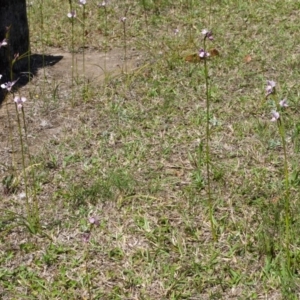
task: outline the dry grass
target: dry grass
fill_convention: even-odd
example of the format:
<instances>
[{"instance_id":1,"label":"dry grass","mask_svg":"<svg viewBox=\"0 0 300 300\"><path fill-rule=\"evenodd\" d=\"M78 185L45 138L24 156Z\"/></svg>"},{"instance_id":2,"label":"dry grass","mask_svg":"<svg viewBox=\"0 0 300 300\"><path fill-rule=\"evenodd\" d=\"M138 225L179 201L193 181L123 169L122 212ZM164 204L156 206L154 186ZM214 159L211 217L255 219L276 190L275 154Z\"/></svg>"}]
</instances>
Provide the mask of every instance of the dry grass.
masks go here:
<instances>
[{"instance_id":1,"label":"dry grass","mask_svg":"<svg viewBox=\"0 0 300 300\"><path fill-rule=\"evenodd\" d=\"M0 299L261 299L298 299L300 291L298 268L299 258L299 123L298 118L299 62L299 3L295 1L208 1L200 5L197 1L110 1L105 10L88 1L86 7L86 55L102 57L97 66L86 60L86 81L81 71L72 81L69 69L64 77L59 63L41 70L31 82L19 91L28 98L25 106L29 143L35 177L31 182L31 190L37 191L42 229L39 234L30 234L19 216L27 217L24 202L19 196L24 190L20 162L19 140L16 127L12 129L19 181L11 193L1 194L0 245ZM34 1L28 9L31 32L32 52L41 54L55 51L72 52L71 22L66 15L69 10L68 1ZM284 269L283 174L283 151L276 124L271 122L272 101L264 101L266 79L276 80L280 98L287 97L289 105L286 115L286 133L290 172L292 219L292 242L291 246L293 274L286 274ZM211 86L211 128L212 190L218 241L213 241L208 216L205 167L205 89L202 63L185 62L186 55L196 53L202 42L200 35L203 28L213 29L215 39L210 46L219 50L220 55L208 60ZM0 174L3 179L11 173L11 144L8 137L8 121L5 102L0 112L2 130L0 134L1 158ZM113 56L120 74L111 77L104 72L104 82L88 76L93 68L105 67L103 52L110 58L110 51L119 51L120 56ZM74 20L74 52L81 54L83 44L81 22ZM119 21L126 14L126 46L130 62L129 71L125 73L123 24ZM83 234L91 228L87 219L95 215L101 224L93 228L89 243L83 243ZM10 112L11 123L16 124L13 106ZM74 2L79 19L83 20L79 6ZM10 96L5 100L12 107Z\"/></svg>"}]
</instances>

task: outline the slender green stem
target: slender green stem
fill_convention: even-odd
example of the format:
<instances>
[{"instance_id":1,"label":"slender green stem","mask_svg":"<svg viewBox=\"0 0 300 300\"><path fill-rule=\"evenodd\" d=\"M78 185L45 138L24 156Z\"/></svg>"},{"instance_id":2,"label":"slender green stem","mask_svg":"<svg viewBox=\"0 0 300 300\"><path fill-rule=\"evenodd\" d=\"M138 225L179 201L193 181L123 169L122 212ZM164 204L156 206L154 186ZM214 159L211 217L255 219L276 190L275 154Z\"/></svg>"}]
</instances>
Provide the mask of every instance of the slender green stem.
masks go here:
<instances>
[{"instance_id":1,"label":"slender green stem","mask_svg":"<svg viewBox=\"0 0 300 300\"><path fill-rule=\"evenodd\" d=\"M46 76L45 59L45 52L44 35L44 23L43 6L43 0L40 0L40 7L39 5L40 11L40 25L41 33L40 31L41 36L40 38L41 40L42 54L42 58L43 76L44 78L42 87L43 93L44 93L46 81Z\"/></svg>"},{"instance_id":2,"label":"slender green stem","mask_svg":"<svg viewBox=\"0 0 300 300\"><path fill-rule=\"evenodd\" d=\"M26 170L25 157L25 152L23 139L22 132L21 123L18 110L17 104L15 104L15 108L16 110L18 127L19 135L21 146L22 165L24 180L25 189L26 207L28 218L28 219L31 224L32 214L29 203L28 194L28 183Z\"/></svg>"},{"instance_id":3,"label":"slender green stem","mask_svg":"<svg viewBox=\"0 0 300 300\"><path fill-rule=\"evenodd\" d=\"M291 213L290 210L290 188L289 179L288 160L286 146L285 133L285 129L284 124L282 116L278 121L277 123L282 142L284 155L284 166L285 188L285 195L284 199L285 205L284 204L285 210L285 235L286 233L285 240L286 244L285 246L287 258L287 265L289 272L291 269L291 265L290 244L290 239L291 241L290 232Z\"/></svg>"},{"instance_id":4,"label":"slender green stem","mask_svg":"<svg viewBox=\"0 0 300 300\"><path fill-rule=\"evenodd\" d=\"M105 47L104 52L105 50L104 65L105 79L106 81L106 72L107 66L106 68L107 53L108 37L108 15L106 5L104 6L105 18Z\"/></svg>"},{"instance_id":5,"label":"slender green stem","mask_svg":"<svg viewBox=\"0 0 300 300\"><path fill-rule=\"evenodd\" d=\"M85 253L85 269L87 284L88 290L89 300L92 300L91 287L91 277L89 271L88 264L90 255L89 246L89 240L92 235L92 232L94 228L94 224L92 222L90 225L90 228L87 239L86 238Z\"/></svg>"},{"instance_id":6,"label":"slender green stem","mask_svg":"<svg viewBox=\"0 0 300 300\"><path fill-rule=\"evenodd\" d=\"M15 166L14 153L14 145L12 135L12 126L10 116L8 105L8 101L6 99L4 100L6 103L6 109L8 121L9 131L9 139L11 144L12 150L12 166L13 170L15 170ZM7 97L7 94L6 95Z\"/></svg>"},{"instance_id":7,"label":"slender green stem","mask_svg":"<svg viewBox=\"0 0 300 300\"><path fill-rule=\"evenodd\" d=\"M123 25L123 29L124 43L124 57L125 69L125 73L127 73L127 46L126 41L127 43L126 32L126 19L125 17L123 23L122 21Z\"/></svg>"},{"instance_id":8,"label":"slender green stem","mask_svg":"<svg viewBox=\"0 0 300 300\"><path fill-rule=\"evenodd\" d=\"M209 79L207 61L205 57L204 59L204 75L205 79L206 97L206 152L206 162L207 184L208 201L209 205L209 216L212 233L213 239L216 240L217 238L214 224L213 215L213 204L211 192L211 188L210 167L210 92ZM206 51L205 42L205 38L204 41L204 51Z\"/></svg>"},{"instance_id":9,"label":"slender green stem","mask_svg":"<svg viewBox=\"0 0 300 300\"><path fill-rule=\"evenodd\" d=\"M83 47L82 51L83 59L83 99L86 100L87 100L87 89L85 77L85 55L86 37L85 26L86 18L85 5L83 5L83 14L82 21L83 39Z\"/></svg>"},{"instance_id":10,"label":"slender green stem","mask_svg":"<svg viewBox=\"0 0 300 300\"><path fill-rule=\"evenodd\" d=\"M11 122L9 110L8 106L8 102L6 99L6 98L8 94L6 91L5 94L4 100L6 100L6 108L8 120L9 130L9 137L12 149L12 167L14 174L16 170L15 158L14 156L15 150L14 152L13 133L12 124ZM11 56L11 47L8 47L7 56L10 66L10 80L13 81L13 72ZM7 29L5 37L8 41L9 40L11 27L10 25Z\"/></svg>"},{"instance_id":11,"label":"slender green stem","mask_svg":"<svg viewBox=\"0 0 300 300\"><path fill-rule=\"evenodd\" d=\"M36 186L35 173L34 166L32 169L32 174L33 194L33 200L34 206L33 213L35 220L35 227L37 227L39 231L40 227L40 223L39 206L37 195ZM23 106L21 110L22 111L23 125L25 135L25 139L27 144L29 161L31 167L32 165L33 167L32 159L29 148L27 129L26 123L25 120L25 112Z\"/></svg>"},{"instance_id":12,"label":"slender green stem","mask_svg":"<svg viewBox=\"0 0 300 300\"><path fill-rule=\"evenodd\" d=\"M85 78L85 46L86 42L85 35L85 18L86 20L85 15L85 5L83 5L83 20L82 24L83 36L83 75Z\"/></svg>"},{"instance_id":13,"label":"slender green stem","mask_svg":"<svg viewBox=\"0 0 300 300\"><path fill-rule=\"evenodd\" d=\"M28 71L28 82L32 81L31 80L31 58L30 37L29 38L28 44L29 46L27 53L27 57ZM30 8L27 12L28 20L28 25L30 29L30 21L31 17L30 16L31 10ZM30 89L30 84L29 87Z\"/></svg>"},{"instance_id":14,"label":"slender green stem","mask_svg":"<svg viewBox=\"0 0 300 300\"><path fill-rule=\"evenodd\" d=\"M86 243L85 256L85 269L87 284L88 290L88 294L89 300L93 299L92 298L91 291L91 287L90 276L88 267L89 255L89 247L88 243Z\"/></svg>"},{"instance_id":15,"label":"slender green stem","mask_svg":"<svg viewBox=\"0 0 300 300\"><path fill-rule=\"evenodd\" d=\"M149 37L149 33L148 18L147 9L146 5L146 1L145 0L141 1L143 2L144 15L146 27L147 33L148 39Z\"/></svg>"},{"instance_id":16,"label":"slender green stem","mask_svg":"<svg viewBox=\"0 0 300 300\"><path fill-rule=\"evenodd\" d=\"M211 28L211 23L212 9L212 0L210 0L209 3L209 17L208 15L209 19L209 25Z\"/></svg>"},{"instance_id":17,"label":"slender green stem","mask_svg":"<svg viewBox=\"0 0 300 300\"><path fill-rule=\"evenodd\" d=\"M287 269L290 274L291 268L291 255L290 251L291 235L291 230L290 232L291 225L291 221L290 198L290 187L289 176L288 159L287 152L286 137L285 130L284 119L281 114L277 121L277 124L282 143L283 150L284 156L284 180L285 184L284 203L284 209L285 231L285 245L284 247L286 255L287 263ZM276 107L278 113L281 109L279 99L275 95Z\"/></svg>"},{"instance_id":18,"label":"slender green stem","mask_svg":"<svg viewBox=\"0 0 300 300\"><path fill-rule=\"evenodd\" d=\"M72 104L74 107L74 94L75 96L74 87L74 70L75 64L74 47L74 19L75 18L71 17L71 45L72 57L71 76L72 96ZM73 0L69 0L70 11L71 13L73 12L72 1Z\"/></svg>"}]
</instances>

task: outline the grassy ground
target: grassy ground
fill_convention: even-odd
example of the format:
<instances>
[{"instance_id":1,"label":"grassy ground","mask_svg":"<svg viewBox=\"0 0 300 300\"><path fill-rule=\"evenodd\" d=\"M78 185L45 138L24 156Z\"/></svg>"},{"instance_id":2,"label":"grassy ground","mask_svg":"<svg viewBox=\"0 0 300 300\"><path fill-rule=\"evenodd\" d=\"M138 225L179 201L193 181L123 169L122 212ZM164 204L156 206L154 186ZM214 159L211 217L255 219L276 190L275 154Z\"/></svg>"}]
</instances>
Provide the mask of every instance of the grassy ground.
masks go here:
<instances>
[{"instance_id":1,"label":"grassy ground","mask_svg":"<svg viewBox=\"0 0 300 300\"><path fill-rule=\"evenodd\" d=\"M8 133L0 135L2 147L0 174L3 179L12 174L18 179L12 188L3 185L0 204L1 211L0 228L0 299L150 299L300 299L299 182L299 111L300 7L298 1L208 1L180 0L110 1L105 8L87 0L85 15L77 3L72 4L77 13L72 34L72 21L66 16L70 10L68 1L52 0L35 0L28 7L32 52L46 55L54 47L66 52L89 53L120 51L121 75L107 77L103 82L84 80L84 74L74 72L73 77L56 77L49 66L19 92L27 97L25 112L31 161L26 149L29 203L32 208L38 200L41 226L37 232L28 225L28 211L24 197L25 184L21 166L21 153L15 112L10 110L12 95L6 100L11 122L10 129L7 117L1 127L13 134L11 142ZM187 56L195 53L204 45L200 31L205 28L212 29L215 40L206 44L221 54L207 60L211 90L210 142L212 202L217 239L213 239L210 225L205 154L206 107L204 65L202 61L195 63L186 61ZM291 268L286 268L286 240L284 161L283 144L275 122L270 122L274 101L265 98L266 80L275 80L279 99L286 97L289 105L284 115L289 172L291 236L289 240ZM127 71L127 59L134 48L143 59ZM90 216L96 217L100 224L89 224ZM1 109L6 116L5 102ZM125 24L119 20L126 15Z\"/></svg>"}]
</instances>

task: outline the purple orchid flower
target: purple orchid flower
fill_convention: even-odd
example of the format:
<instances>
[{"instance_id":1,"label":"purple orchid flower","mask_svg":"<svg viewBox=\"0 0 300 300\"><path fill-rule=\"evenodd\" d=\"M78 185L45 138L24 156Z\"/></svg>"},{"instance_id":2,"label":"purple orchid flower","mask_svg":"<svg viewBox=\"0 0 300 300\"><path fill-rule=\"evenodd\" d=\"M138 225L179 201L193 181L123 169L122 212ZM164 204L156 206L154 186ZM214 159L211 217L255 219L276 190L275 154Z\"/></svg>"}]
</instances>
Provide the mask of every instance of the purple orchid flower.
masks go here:
<instances>
[{"instance_id":1,"label":"purple orchid flower","mask_svg":"<svg viewBox=\"0 0 300 300\"><path fill-rule=\"evenodd\" d=\"M207 52L203 49L200 49L198 53L200 58L206 58L210 56L209 52Z\"/></svg>"},{"instance_id":2,"label":"purple orchid flower","mask_svg":"<svg viewBox=\"0 0 300 300\"><path fill-rule=\"evenodd\" d=\"M203 29L201 33L202 33L203 36L204 34L204 39L208 38L209 40L213 40L214 39L212 33L213 32L206 29Z\"/></svg>"},{"instance_id":3,"label":"purple orchid flower","mask_svg":"<svg viewBox=\"0 0 300 300\"><path fill-rule=\"evenodd\" d=\"M4 39L1 43L0 41L0 48L7 45L8 43L7 44L7 40L5 37Z\"/></svg>"},{"instance_id":4,"label":"purple orchid flower","mask_svg":"<svg viewBox=\"0 0 300 300\"><path fill-rule=\"evenodd\" d=\"M272 117L271 121L274 122L278 120L279 120L280 116L279 112L275 111L277 110L273 110L271 111Z\"/></svg>"},{"instance_id":5,"label":"purple orchid flower","mask_svg":"<svg viewBox=\"0 0 300 300\"><path fill-rule=\"evenodd\" d=\"M267 80L266 94L266 98L267 97L272 94L276 94L275 93L276 82L275 82L271 80Z\"/></svg>"},{"instance_id":6,"label":"purple orchid flower","mask_svg":"<svg viewBox=\"0 0 300 300\"><path fill-rule=\"evenodd\" d=\"M8 90L6 91L11 91L11 90L14 85L19 79L18 77L18 79L12 82L8 82L3 84L1 84L1 88L4 89Z\"/></svg>"},{"instance_id":7,"label":"purple orchid flower","mask_svg":"<svg viewBox=\"0 0 300 300\"><path fill-rule=\"evenodd\" d=\"M100 7L105 7L107 5L107 1L104 1L100 4L97 5Z\"/></svg>"},{"instance_id":8,"label":"purple orchid flower","mask_svg":"<svg viewBox=\"0 0 300 300\"><path fill-rule=\"evenodd\" d=\"M22 109L23 105L23 103L27 101L28 100L24 97L21 97L17 96L14 98L14 102L16 103L18 109Z\"/></svg>"},{"instance_id":9,"label":"purple orchid flower","mask_svg":"<svg viewBox=\"0 0 300 300\"><path fill-rule=\"evenodd\" d=\"M285 98L279 102L280 107L281 107L285 108L288 107L287 99Z\"/></svg>"},{"instance_id":10,"label":"purple orchid flower","mask_svg":"<svg viewBox=\"0 0 300 300\"><path fill-rule=\"evenodd\" d=\"M99 221L95 216L94 218L93 216L89 218L89 222L90 224L98 226L99 225Z\"/></svg>"},{"instance_id":11,"label":"purple orchid flower","mask_svg":"<svg viewBox=\"0 0 300 300\"><path fill-rule=\"evenodd\" d=\"M70 18L76 18L76 11L75 12L74 10L70 12L66 15Z\"/></svg>"}]
</instances>

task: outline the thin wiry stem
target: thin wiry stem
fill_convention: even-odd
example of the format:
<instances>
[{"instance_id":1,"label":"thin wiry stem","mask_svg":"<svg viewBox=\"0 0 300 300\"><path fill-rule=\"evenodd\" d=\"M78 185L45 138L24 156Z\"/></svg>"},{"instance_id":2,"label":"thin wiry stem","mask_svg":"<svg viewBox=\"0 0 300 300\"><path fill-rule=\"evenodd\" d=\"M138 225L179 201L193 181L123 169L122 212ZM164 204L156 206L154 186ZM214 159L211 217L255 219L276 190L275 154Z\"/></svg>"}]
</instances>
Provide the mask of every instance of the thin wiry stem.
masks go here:
<instances>
[{"instance_id":1,"label":"thin wiry stem","mask_svg":"<svg viewBox=\"0 0 300 300\"><path fill-rule=\"evenodd\" d=\"M34 208L33 212L35 219L35 225L38 229L39 231L40 227L40 223L39 206L37 195L36 186L35 182L36 183L35 173L34 166L32 169L32 173L33 191L33 198ZM25 135L25 139L27 144L29 161L31 167L32 165L33 167L31 154L30 153L28 139L27 128L25 120L25 114L24 107L21 108L22 112L23 124Z\"/></svg>"},{"instance_id":2,"label":"thin wiry stem","mask_svg":"<svg viewBox=\"0 0 300 300\"><path fill-rule=\"evenodd\" d=\"M126 17L129 7L127 7L125 11L124 17L122 17L121 21L123 24L123 30L124 46L124 57L125 69L125 73L127 73L127 44L126 27Z\"/></svg>"},{"instance_id":3,"label":"thin wiry stem","mask_svg":"<svg viewBox=\"0 0 300 300\"><path fill-rule=\"evenodd\" d=\"M285 246L287 258L287 265L289 272L291 269L291 265L290 244L290 220L291 216L290 207L290 186L289 179L288 160L286 147L285 132L283 118L280 118L277 123L278 124L279 132L281 137L284 155L284 167L285 189L285 194L284 198L285 206L284 204L285 210L285 224L286 244Z\"/></svg>"},{"instance_id":4,"label":"thin wiry stem","mask_svg":"<svg viewBox=\"0 0 300 300\"><path fill-rule=\"evenodd\" d=\"M43 76L44 78L42 88L44 93L46 81L46 76L45 59L45 52L44 35L44 22L43 5L43 0L40 1L40 7L39 5L40 11L40 26L41 31L40 33L41 35L40 40L41 38L42 56L42 60L43 72Z\"/></svg>"},{"instance_id":5,"label":"thin wiry stem","mask_svg":"<svg viewBox=\"0 0 300 300\"><path fill-rule=\"evenodd\" d=\"M208 200L209 206L209 216L212 233L213 239L216 240L217 238L214 224L213 215L213 204L211 192L211 187L210 166L210 92L209 79L207 61L205 56L204 61L204 75L205 79L206 97L206 152L206 163L207 185ZM204 51L206 54L206 49L205 40L204 38Z\"/></svg>"},{"instance_id":6,"label":"thin wiry stem","mask_svg":"<svg viewBox=\"0 0 300 300\"><path fill-rule=\"evenodd\" d=\"M86 42L85 35L85 5L83 5L83 20L82 24L83 36L83 75L85 78L85 46Z\"/></svg>"},{"instance_id":7,"label":"thin wiry stem","mask_svg":"<svg viewBox=\"0 0 300 300\"><path fill-rule=\"evenodd\" d=\"M104 48L105 54L104 61L104 65L105 79L106 77L106 69L107 69L106 65L107 55L108 39L108 15L106 5L104 6L105 18L105 50Z\"/></svg>"},{"instance_id":8,"label":"thin wiry stem","mask_svg":"<svg viewBox=\"0 0 300 300\"><path fill-rule=\"evenodd\" d=\"M71 68L72 72L71 78L72 77L71 81L72 91L72 103L74 106L74 94L75 96L74 87L74 71L75 63L74 46L74 19L72 16L71 21L71 42L72 60L72 64ZM73 0L69 0L70 12L73 12L72 1Z\"/></svg>"},{"instance_id":9,"label":"thin wiry stem","mask_svg":"<svg viewBox=\"0 0 300 300\"><path fill-rule=\"evenodd\" d=\"M280 115L279 112L281 110L281 106L285 107L280 104L279 97L273 96L276 103L276 107L277 111L274 112L278 114L273 114L274 120L277 120L277 124L282 143L284 158L284 180L285 184L284 203L284 210L285 232L285 243L284 248L286 256L286 264L287 270L290 275L291 271L291 255L290 251L291 237L291 218L290 195L290 188L289 175L288 160L287 151L286 138L284 122L283 116ZM271 81L268 81L267 92L268 93L266 97L270 95L276 95L275 86L275 82Z\"/></svg>"},{"instance_id":10,"label":"thin wiry stem","mask_svg":"<svg viewBox=\"0 0 300 300\"><path fill-rule=\"evenodd\" d=\"M6 109L8 121L9 131L9 138L12 149L12 166L13 170L15 170L15 166L14 151L15 153L14 148L14 146L12 134L12 126L10 116L8 105L8 101L6 100L7 92L6 95L4 99L4 100L6 103Z\"/></svg>"},{"instance_id":11,"label":"thin wiry stem","mask_svg":"<svg viewBox=\"0 0 300 300\"><path fill-rule=\"evenodd\" d=\"M89 300L93 299L92 298L91 291L91 286L89 270L88 266L89 258L89 247L88 243L86 243L85 260L85 270L87 283L88 291Z\"/></svg>"},{"instance_id":12,"label":"thin wiry stem","mask_svg":"<svg viewBox=\"0 0 300 300\"><path fill-rule=\"evenodd\" d=\"M17 106L15 103L15 108L16 110L18 127L19 135L21 146L22 167L23 171L24 181L25 189L26 207L28 219L31 224L32 214L31 209L29 204L28 185L27 174L26 170L25 157L25 152L23 138L22 134L21 123Z\"/></svg>"},{"instance_id":13,"label":"thin wiry stem","mask_svg":"<svg viewBox=\"0 0 300 300\"><path fill-rule=\"evenodd\" d=\"M141 2L143 3L144 15L146 27L147 33L148 39L149 37L149 33L148 18L147 9L146 5L146 1L144 0Z\"/></svg>"}]
</instances>

